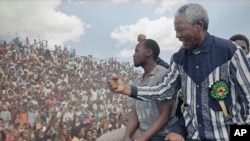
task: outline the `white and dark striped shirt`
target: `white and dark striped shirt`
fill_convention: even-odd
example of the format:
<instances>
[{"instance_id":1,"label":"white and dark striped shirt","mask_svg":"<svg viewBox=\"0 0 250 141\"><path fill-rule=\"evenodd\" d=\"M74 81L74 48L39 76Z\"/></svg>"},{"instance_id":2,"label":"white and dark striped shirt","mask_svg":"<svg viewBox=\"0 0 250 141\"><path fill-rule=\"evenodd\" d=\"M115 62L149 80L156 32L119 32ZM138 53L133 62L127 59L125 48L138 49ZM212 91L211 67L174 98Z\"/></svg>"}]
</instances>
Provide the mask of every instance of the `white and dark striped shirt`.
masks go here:
<instances>
[{"instance_id":1,"label":"white and dark striped shirt","mask_svg":"<svg viewBox=\"0 0 250 141\"><path fill-rule=\"evenodd\" d=\"M185 126L187 130L187 140L204 140L229 141L229 124L250 124L250 67L245 53L230 41L213 36L208 33L207 34L203 42L198 48L198 50L193 51L182 48L176 53L172 57L170 66L171 70L168 74L165 75L163 82L155 86L147 87L149 86L141 87L131 86L131 97L132 97L144 100L161 100L170 99L181 87L183 94L184 106L183 117L185 121ZM224 117L222 110L217 100L211 97L211 87L218 81L224 81L228 86L230 91L223 101L225 104L229 113L229 117Z\"/></svg>"}]
</instances>

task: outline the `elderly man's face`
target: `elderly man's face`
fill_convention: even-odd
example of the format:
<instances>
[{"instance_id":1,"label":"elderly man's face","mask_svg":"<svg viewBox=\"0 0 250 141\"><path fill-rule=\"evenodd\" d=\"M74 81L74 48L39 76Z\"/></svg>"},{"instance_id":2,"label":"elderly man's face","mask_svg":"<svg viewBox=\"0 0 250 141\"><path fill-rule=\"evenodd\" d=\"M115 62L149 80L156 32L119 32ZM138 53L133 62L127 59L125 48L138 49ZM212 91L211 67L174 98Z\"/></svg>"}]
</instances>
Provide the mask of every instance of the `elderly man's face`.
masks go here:
<instances>
[{"instance_id":1,"label":"elderly man's face","mask_svg":"<svg viewBox=\"0 0 250 141\"><path fill-rule=\"evenodd\" d=\"M177 17L174 19L174 23L176 34L176 38L178 38L183 44L182 46L188 49L193 49L198 47L201 43L203 39L204 38L202 33L203 29L203 27L199 24L192 24L188 23L188 22L185 18L181 17Z\"/></svg>"}]
</instances>

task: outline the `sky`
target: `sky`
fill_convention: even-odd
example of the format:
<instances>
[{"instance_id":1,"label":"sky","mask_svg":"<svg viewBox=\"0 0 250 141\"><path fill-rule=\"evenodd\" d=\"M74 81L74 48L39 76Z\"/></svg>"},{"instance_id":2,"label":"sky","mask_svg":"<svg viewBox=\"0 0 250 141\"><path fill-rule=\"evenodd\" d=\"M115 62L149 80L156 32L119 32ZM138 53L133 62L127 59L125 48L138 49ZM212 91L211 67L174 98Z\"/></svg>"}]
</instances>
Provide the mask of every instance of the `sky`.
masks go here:
<instances>
[{"instance_id":1,"label":"sky","mask_svg":"<svg viewBox=\"0 0 250 141\"><path fill-rule=\"evenodd\" d=\"M160 57L169 63L172 54L180 47L181 43L176 39L173 22L173 16L177 9L184 4L189 3L198 3L207 9L209 17L209 25L208 32L213 35L227 39L234 34L243 34L250 38L250 0L0 0L0 42L6 40L8 43L17 37L24 43L27 36L33 43L34 39L41 41L47 40L50 49L53 50L55 45L60 45L62 48L75 49L78 56L84 56L91 55L95 58L100 59L107 59L113 57L119 61L132 62L132 58L137 41L137 37L140 33L145 34L147 38L153 39L157 41L161 49Z\"/></svg>"}]
</instances>

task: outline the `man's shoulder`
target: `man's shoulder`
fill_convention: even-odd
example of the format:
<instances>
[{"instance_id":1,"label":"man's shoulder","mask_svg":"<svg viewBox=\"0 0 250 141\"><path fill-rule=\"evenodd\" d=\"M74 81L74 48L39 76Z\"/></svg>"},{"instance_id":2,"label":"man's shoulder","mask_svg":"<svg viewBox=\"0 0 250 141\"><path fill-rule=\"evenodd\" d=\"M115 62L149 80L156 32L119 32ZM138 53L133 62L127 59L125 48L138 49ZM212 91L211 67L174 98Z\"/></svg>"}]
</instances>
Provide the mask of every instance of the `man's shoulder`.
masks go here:
<instances>
[{"instance_id":1,"label":"man's shoulder","mask_svg":"<svg viewBox=\"0 0 250 141\"><path fill-rule=\"evenodd\" d=\"M235 44L233 44L233 42L227 39L222 38L217 36L211 36L210 40L211 38L210 43L216 44L214 45L225 46L235 46Z\"/></svg>"},{"instance_id":2,"label":"man's shoulder","mask_svg":"<svg viewBox=\"0 0 250 141\"><path fill-rule=\"evenodd\" d=\"M166 71L169 70L165 67L161 65L157 65L158 68L156 68L160 71Z\"/></svg>"},{"instance_id":3,"label":"man's shoulder","mask_svg":"<svg viewBox=\"0 0 250 141\"><path fill-rule=\"evenodd\" d=\"M169 68L168 70L166 67L159 65L157 67L157 72L155 72L159 74L157 75L164 75L169 72Z\"/></svg>"},{"instance_id":4,"label":"man's shoulder","mask_svg":"<svg viewBox=\"0 0 250 141\"><path fill-rule=\"evenodd\" d=\"M166 68L169 68L170 65L159 57L156 59L156 62L157 64L162 66Z\"/></svg>"}]
</instances>

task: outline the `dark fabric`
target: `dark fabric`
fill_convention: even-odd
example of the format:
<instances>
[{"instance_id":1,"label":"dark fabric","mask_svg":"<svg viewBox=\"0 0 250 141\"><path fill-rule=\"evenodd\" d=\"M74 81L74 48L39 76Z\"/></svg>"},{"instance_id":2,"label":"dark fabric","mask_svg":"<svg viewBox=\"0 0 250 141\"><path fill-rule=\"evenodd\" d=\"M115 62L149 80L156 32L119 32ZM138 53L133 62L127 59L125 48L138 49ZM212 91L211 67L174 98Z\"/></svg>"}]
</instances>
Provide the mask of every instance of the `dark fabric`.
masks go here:
<instances>
[{"instance_id":1,"label":"dark fabric","mask_svg":"<svg viewBox=\"0 0 250 141\"><path fill-rule=\"evenodd\" d=\"M159 57L156 59L156 62L157 64L162 66L168 69L169 68L169 64L163 60Z\"/></svg>"},{"instance_id":2,"label":"dark fabric","mask_svg":"<svg viewBox=\"0 0 250 141\"><path fill-rule=\"evenodd\" d=\"M148 140L150 141L164 141L165 136L153 136L153 137Z\"/></svg>"}]
</instances>

